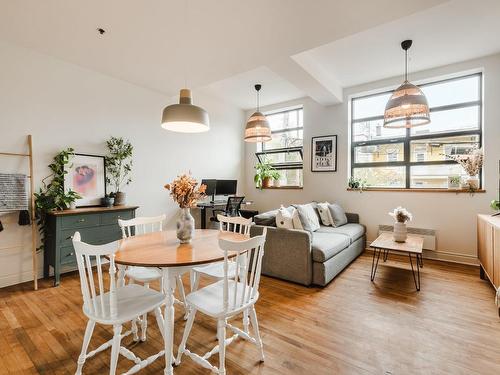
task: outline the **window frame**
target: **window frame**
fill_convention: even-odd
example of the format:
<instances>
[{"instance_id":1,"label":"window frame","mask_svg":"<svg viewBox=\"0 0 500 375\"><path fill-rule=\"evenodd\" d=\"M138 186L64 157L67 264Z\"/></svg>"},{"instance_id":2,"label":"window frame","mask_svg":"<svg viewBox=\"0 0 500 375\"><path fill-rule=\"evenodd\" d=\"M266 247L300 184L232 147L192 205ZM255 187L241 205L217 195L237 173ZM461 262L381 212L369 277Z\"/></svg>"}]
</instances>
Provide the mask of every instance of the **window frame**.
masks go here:
<instances>
[{"instance_id":1,"label":"window frame","mask_svg":"<svg viewBox=\"0 0 500 375\"><path fill-rule=\"evenodd\" d=\"M478 100L439 106L430 108L430 112L436 112L478 106L478 129L470 130L441 132L416 135L411 135L411 128L407 128L404 136L393 138L388 138L375 140L354 142L354 123L378 120L383 120L384 115L366 117L364 118L354 119L354 101L360 99L392 93L395 90L388 90L361 96L354 96L350 98L350 119L349 123L350 129L350 176L354 176L354 169L359 168L382 167L405 167L405 187L384 187L384 189L407 190L424 190L427 188L421 188L411 187L411 166L432 165L457 164L455 160L417 161L411 161L411 141L458 136L478 135L479 139L479 147L481 148L483 144L483 72L476 72L455 77L437 80L419 85L417 87L424 87L472 77L478 77ZM395 162L381 162L359 163L355 163L355 148L360 146L381 145L388 145L394 143L404 143L404 160ZM483 169L481 168L479 175L479 189L482 189L482 177ZM436 189L446 190L446 188L431 188ZM375 185L373 188L378 189Z\"/></svg>"},{"instance_id":2,"label":"window frame","mask_svg":"<svg viewBox=\"0 0 500 375\"><path fill-rule=\"evenodd\" d=\"M304 138L302 135L302 146L297 146L266 149L266 142L261 142L257 148L259 151L255 152L258 162L261 163L265 160L261 157L267 154L276 154L294 152L298 152L302 160L301 162L272 163L271 165L277 170L283 171L288 170L304 170L304 163L303 146ZM291 112L297 112L298 120L299 116L298 112L302 110L302 119L304 110L303 106L298 106L274 111L265 112L264 115L267 116ZM276 134L277 134L295 131L304 131L304 124L302 120L302 126L299 126L291 128L285 128L271 131L271 137ZM284 188L291 187L302 187L303 182L302 180L302 185L283 185Z\"/></svg>"}]
</instances>

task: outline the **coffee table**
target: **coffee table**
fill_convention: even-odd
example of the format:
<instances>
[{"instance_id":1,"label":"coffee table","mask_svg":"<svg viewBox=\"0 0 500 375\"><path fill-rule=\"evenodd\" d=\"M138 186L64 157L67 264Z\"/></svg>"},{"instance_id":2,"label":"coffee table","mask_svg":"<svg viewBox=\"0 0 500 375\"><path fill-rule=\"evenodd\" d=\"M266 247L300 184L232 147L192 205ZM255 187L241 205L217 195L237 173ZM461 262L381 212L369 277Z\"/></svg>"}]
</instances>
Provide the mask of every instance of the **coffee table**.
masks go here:
<instances>
[{"instance_id":1,"label":"coffee table","mask_svg":"<svg viewBox=\"0 0 500 375\"><path fill-rule=\"evenodd\" d=\"M423 246L423 237L412 235L408 235L406 242L402 243L394 241L392 233L384 232L379 235L379 236L370 246L374 249L373 253L371 273L371 281L374 281L381 253L383 253L383 261L385 262L387 259L389 251L407 252L409 257L415 286L417 291L420 291L420 270L423 266L422 252ZM412 255L414 255L416 259L416 265L417 277L415 274L415 270L413 266Z\"/></svg>"}]
</instances>

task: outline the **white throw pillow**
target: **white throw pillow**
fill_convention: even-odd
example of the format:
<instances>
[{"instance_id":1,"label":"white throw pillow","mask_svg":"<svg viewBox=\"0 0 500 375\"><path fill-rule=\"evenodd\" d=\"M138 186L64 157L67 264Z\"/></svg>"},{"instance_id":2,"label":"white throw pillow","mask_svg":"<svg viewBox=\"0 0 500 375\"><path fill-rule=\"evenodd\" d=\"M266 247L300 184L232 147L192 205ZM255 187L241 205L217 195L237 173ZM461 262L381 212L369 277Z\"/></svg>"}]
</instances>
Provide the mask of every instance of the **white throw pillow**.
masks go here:
<instances>
[{"instance_id":1,"label":"white throw pillow","mask_svg":"<svg viewBox=\"0 0 500 375\"><path fill-rule=\"evenodd\" d=\"M332 226L333 224L334 223L328 206L329 205L328 201L323 203L318 203L317 206L318 213L319 213L322 224L326 226Z\"/></svg>"},{"instance_id":2,"label":"white throw pillow","mask_svg":"<svg viewBox=\"0 0 500 375\"><path fill-rule=\"evenodd\" d=\"M317 231L320 227L319 218L315 211L315 208L313 204L306 204L302 205L297 205L296 207L300 221L304 230L311 232Z\"/></svg>"},{"instance_id":3,"label":"white throw pillow","mask_svg":"<svg viewBox=\"0 0 500 375\"><path fill-rule=\"evenodd\" d=\"M291 207L291 209L285 208L282 204L276 215L276 225L278 228L293 229L294 229L293 218L293 214L295 210L296 212L295 208Z\"/></svg>"},{"instance_id":4,"label":"white throw pillow","mask_svg":"<svg viewBox=\"0 0 500 375\"><path fill-rule=\"evenodd\" d=\"M293 207L292 206L293 210L292 217L293 225L294 229L304 230L298 212L298 210Z\"/></svg>"}]
</instances>

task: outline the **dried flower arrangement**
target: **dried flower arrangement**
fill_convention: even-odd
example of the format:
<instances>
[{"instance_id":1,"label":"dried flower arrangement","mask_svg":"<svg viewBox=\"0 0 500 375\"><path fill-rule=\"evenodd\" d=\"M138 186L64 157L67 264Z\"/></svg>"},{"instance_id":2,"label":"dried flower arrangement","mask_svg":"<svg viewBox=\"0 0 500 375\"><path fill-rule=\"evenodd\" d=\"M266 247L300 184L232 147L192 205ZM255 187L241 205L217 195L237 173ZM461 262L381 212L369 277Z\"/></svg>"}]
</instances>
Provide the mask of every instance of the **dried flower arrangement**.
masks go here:
<instances>
[{"instance_id":1,"label":"dried flower arrangement","mask_svg":"<svg viewBox=\"0 0 500 375\"><path fill-rule=\"evenodd\" d=\"M401 223L405 223L412 220L413 217L411 213L409 212L404 208L400 206L393 210L393 212L389 212L389 215L394 218L397 222Z\"/></svg>"},{"instance_id":2,"label":"dried flower arrangement","mask_svg":"<svg viewBox=\"0 0 500 375\"><path fill-rule=\"evenodd\" d=\"M179 205L180 208L192 208L196 206L198 200L205 198L206 185L202 184L198 187L198 182L188 174L182 174L175 179L171 184L167 184L163 187L170 191L170 194L175 202Z\"/></svg>"},{"instance_id":3,"label":"dried flower arrangement","mask_svg":"<svg viewBox=\"0 0 500 375\"><path fill-rule=\"evenodd\" d=\"M470 177L474 177L478 175L482 167L483 163L483 153L482 149L478 148L472 150L469 154L465 155L444 155L447 157L457 162L463 167L465 171Z\"/></svg>"}]
</instances>

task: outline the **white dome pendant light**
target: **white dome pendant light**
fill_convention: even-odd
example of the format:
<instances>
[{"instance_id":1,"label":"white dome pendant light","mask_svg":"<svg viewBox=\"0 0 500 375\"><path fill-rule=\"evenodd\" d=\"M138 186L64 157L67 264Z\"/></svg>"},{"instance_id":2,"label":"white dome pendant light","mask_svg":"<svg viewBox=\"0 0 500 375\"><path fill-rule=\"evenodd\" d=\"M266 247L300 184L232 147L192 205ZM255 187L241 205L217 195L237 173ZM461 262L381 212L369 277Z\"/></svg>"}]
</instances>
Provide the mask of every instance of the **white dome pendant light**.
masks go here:
<instances>
[{"instance_id":1,"label":"white dome pendant light","mask_svg":"<svg viewBox=\"0 0 500 375\"><path fill-rule=\"evenodd\" d=\"M164 108L162 118L161 127L164 129L176 132L187 133L196 133L205 132L210 129L208 112L202 108L192 104L192 99L191 90L185 88L180 90L179 100L179 104L170 105ZM184 21L186 30L189 30L188 19L188 0L185 0L185 17ZM184 75L185 85L186 83L186 69ZM186 62L184 65L185 70L188 59L186 58ZM185 43L185 46L189 46L189 43ZM188 55L185 52L185 57Z\"/></svg>"},{"instance_id":2,"label":"white dome pendant light","mask_svg":"<svg viewBox=\"0 0 500 375\"><path fill-rule=\"evenodd\" d=\"M260 112L259 104L259 92L263 86L257 83L254 87L257 92L257 105L256 112L253 113L248 120L246 125L245 132L244 141L249 142L267 142L272 139L271 134L271 130L268 122L264 114Z\"/></svg>"},{"instance_id":3,"label":"white dome pendant light","mask_svg":"<svg viewBox=\"0 0 500 375\"><path fill-rule=\"evenodd\" d=\"M385 108L384 117L384 122L383 126L386 128L410 128L425 125L431 123L428 103L426 97L420 88L408 81L408 50L412 44L412 40L406 40L401 43L402 48L405 52L405 79L402 85L396 89L387 103Z\"/></svg>"}]
</instances>

